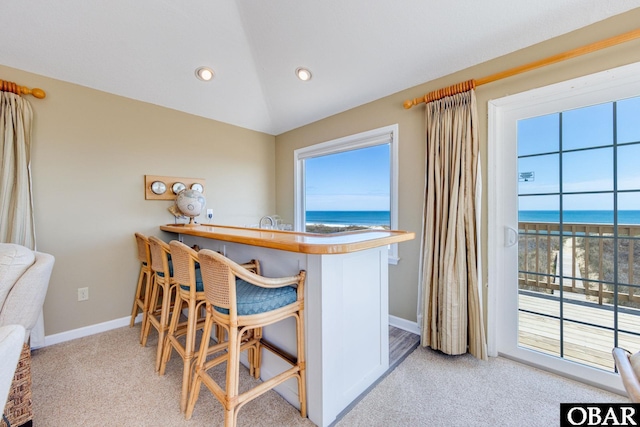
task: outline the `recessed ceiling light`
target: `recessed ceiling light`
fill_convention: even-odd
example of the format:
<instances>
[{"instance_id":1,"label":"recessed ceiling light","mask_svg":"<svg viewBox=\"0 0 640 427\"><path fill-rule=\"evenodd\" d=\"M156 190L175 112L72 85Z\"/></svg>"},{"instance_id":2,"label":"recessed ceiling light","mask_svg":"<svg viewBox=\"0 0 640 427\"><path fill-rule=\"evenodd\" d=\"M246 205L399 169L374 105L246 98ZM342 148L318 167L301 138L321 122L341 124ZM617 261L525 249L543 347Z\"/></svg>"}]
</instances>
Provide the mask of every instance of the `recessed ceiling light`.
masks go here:
<instances>
[{"instance_id":1,"label":"recessed ceiling light","mask_svg":"<svg viewBox=\"0 0 640 427\"><path fill-rule=\"evenodd\" d=\"M303 67L300 67L296 69L295 73L298 78L303 81L307 81L311 79L312 76L311 71Z\"/></svg>"},{"instance_id":2,"label":"recessed ceiling light","mask_svg":"<svg viewBox=\"0 0 640 427\"><path fill-rule=\"evenodd\" d=\"M196 69L195 73L197 78L204 81L208 81L212 79L214 77L214 73L212 69L208 67L200 67Z\"/></svg>"}]
</instances>

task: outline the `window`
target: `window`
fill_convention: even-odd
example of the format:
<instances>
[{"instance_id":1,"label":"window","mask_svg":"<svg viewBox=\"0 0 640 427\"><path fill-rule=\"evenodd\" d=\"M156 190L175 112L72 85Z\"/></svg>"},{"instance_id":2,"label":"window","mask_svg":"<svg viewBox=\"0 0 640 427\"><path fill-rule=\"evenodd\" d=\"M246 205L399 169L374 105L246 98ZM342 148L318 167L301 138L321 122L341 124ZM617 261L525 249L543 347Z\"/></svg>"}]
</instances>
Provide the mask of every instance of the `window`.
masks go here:
<instances>
[{"instance_id":1,"label":"window","mask_svg":"<svg viewBox=\"0 0 640 427\"><path fill-rule=\"evenodd\" d=\"M295 229L299 231L326 233L371 228L397 229L397 146L398 128L397 124L325 142L294 151L296 180L295 191ZM389 256L392 263L397 263L397 245L391 245Z\"/></svg>"}]
</instances>

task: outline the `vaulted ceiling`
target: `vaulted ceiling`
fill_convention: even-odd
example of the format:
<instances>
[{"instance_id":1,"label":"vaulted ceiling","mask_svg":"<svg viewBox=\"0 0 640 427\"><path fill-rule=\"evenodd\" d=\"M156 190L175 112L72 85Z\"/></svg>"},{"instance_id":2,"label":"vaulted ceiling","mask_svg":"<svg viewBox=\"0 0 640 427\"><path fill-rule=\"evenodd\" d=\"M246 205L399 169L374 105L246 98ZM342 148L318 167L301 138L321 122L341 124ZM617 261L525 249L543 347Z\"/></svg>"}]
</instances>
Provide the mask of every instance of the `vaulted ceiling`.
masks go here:
<instances>
[{"instance_id":1,"label":"vaulted ceiling","mask_svg":"<svg viewBox=\"0 0 640 427\"><path fill-rule=\"evenodd\" d=\"M640 6L640 0L398 0L58 0L3 0L0 5L0 64L100 90L275 135L374 100L545 40ZM212 67L216 75L210 82L195 79L195 69L200 66ZM310 69L314 77L306 83L297 79L293 71L300 66Z\"/></svg>"}]
</instances>

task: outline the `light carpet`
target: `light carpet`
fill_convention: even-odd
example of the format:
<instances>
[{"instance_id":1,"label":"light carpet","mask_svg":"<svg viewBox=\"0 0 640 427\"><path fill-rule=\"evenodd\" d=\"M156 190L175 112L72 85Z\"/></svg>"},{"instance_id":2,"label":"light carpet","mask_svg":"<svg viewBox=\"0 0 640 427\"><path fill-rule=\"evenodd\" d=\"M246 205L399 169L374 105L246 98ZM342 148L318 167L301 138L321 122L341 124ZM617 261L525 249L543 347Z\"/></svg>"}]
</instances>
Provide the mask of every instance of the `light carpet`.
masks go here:
<instances>
[{"instance_id":1,"label":"light carpet","mask_svg":"<svg viewBox=\"0 0 640 427\"><path fill-rule=\"evenodd\" d=\"M560 403L629 402L625 397L571 380L500 357L482 361L468 354L460 356L450 356L423 347L419 347L357 405L354 410L344 416L338 426L485 426L489 427L506 426L520 427L531 426L547 427L560 425Z\"/></svg>"},{"instance_id":2,"label":"light carpet","mask_svg":"<svg viewBox=\"0 0 640 427\"><path fill-rule=\"evenodd\" d=\"M548 426L559 425L559 403L564 402L628 402L626 398L502 358L492 358L486 363L468 355L453 357L419 347L385 378L335 425L340 427L363 426ZM186 422L179 410L179 400L182 370L181 360L174 354L163 377L154 372L156 334L150 337L147 348L138 344L139 326L135 328L122 328L33 351L32 363L34 424L39 427L57 426L221 426L223 418L222 407L206 388L202 390L192 419ZM272 390L244 406L239 413L238 426L314 426L310 420L301 418L298 411ZM241 382L245 387L256 383L245 369L241 369ZM223 371L216 374L223 380Z\"/></svg>"}]
</instances>

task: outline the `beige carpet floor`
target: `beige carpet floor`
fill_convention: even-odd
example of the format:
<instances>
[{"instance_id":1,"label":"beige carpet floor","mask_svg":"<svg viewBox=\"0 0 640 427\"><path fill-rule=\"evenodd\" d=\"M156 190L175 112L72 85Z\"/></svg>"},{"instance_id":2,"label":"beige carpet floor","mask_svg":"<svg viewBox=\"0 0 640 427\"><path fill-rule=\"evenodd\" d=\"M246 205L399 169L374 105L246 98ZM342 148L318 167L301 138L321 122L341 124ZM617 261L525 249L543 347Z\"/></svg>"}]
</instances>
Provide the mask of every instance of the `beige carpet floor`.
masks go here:
<instances>
[{"instance_id":1,"label":"beige carpet floor","mask_svg":"<svg viewBox=\"0 0 640 427\"><path fill-rule=\"evenodd\" d=\"M560 425L560 403L629 402L625 397L605 391L500 357L481 361L469 355L449 356L423 347L419 347L410 355L351 411L340 422L339 426L454 426L521 427L532 426L547 427Z\"/></svg>"},{"instance_id":2,"label":"beige carpet floor","mask_svg":"<svg viewBox=\"0 0 640 427\"><path fill-rule=\"evenodd\" d=\"M547 373L503 358L492 358L487 362L478 361L469 355L453 357L419 347L385 378L335 425L340 427L363 426L550 426L559 425L559 403L564 402L627 402L626 398ZM38 427L61 426L221 426L223 417L221 406L206 389L202 391L192 419L186 422L179 410L182 365L179 357L172 357L164 377L154 373L155 336L150 337L147 347L138 345L139 326L132 328L122 328L33 351L32 361L34 425ZM274 392L269 392L245 406L239 413L239 426L313 426L312 422L299 416L299 412ZM244 369L240 381L246 386L256 383Z\"/></svg>"}]
</instances>

